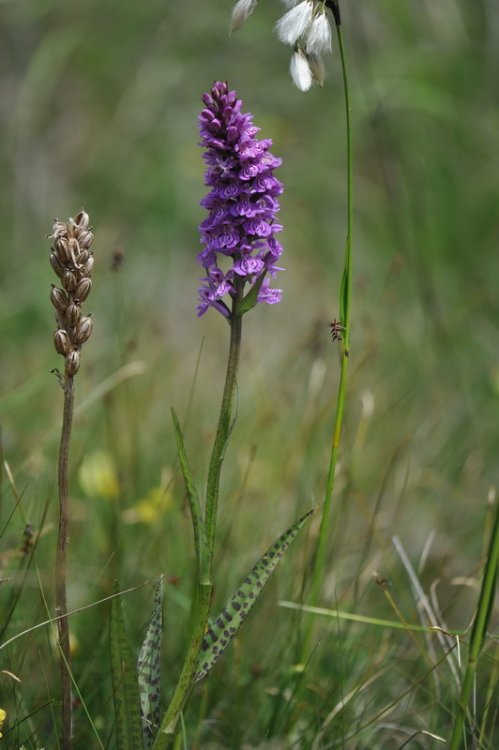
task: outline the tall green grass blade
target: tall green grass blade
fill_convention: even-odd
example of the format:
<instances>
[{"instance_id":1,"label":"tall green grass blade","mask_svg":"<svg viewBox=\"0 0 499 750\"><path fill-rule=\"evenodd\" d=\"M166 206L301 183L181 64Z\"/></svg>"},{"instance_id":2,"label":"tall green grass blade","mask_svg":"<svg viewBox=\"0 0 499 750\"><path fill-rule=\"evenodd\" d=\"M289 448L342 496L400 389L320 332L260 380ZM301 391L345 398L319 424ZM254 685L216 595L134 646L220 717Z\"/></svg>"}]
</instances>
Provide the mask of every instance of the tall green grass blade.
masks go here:
<instances>
[{"instance_id":1,"label":"tall green grass blade","mask_svg":"<svg viewBox=\"0 0 499 750\"><path fill-rule=\"evenodd\" d=\"M499 502L496 502L494 521L489 543L488 552L483 574L481 589L471 635L466 668L462 685L458 708L455 718L452 734L448 750L458 750L462 745L465 721L473 689L478 660L486 638L486 634L493 607L499 566Z\"/></svg>"},{"instance_id":2,"label":"tall green grass blade","mask_svg":"<svg viewBox=\"0 0 499 750\"><path fill-rule=\"evenodd\" d=\"M116 728L117 750L143 750L142 732L140 712L140 702L135 660L125 627L121 596L117 595L112 599L110 634L112 683L116 720Z\"/></svg>"},{"instance_id":3,"label":"tall green grass blade","mask_svg":"<svg viewBox=\"0 0 499 750\"><path fill-rule=\"evenodd\" d=\"M280 560L315 510L311 510L285 531L258 561L235 594L231 598L224 609L214 620L210 622L202 644L198 671L195 677L195 682L200 681L208 674L227 648L256 602L262 590L276 568Z\"/></svg>"},{"instance_id":4,"label":"tall green grass blade","mask_svg":"<svg viewBox=\"0 0 499 750\"><path fill-rule=\"evenodd\" d=\"M138 657L137 666L138 682L141 707L143 742L145 750L151 749L160 722L160 685L161 675L160 656L163 622L163 577L161 576L155 587L155 592L152 616Z\"/></svg>"},{"instance_id":5,"label":"tall green grass blade","mask_svg":"<svg viewBox=\"0 0 499 750\"><path fill-rule=\"evenodd\" d=\"M202 583L209 583L209 571L207 547L205 529L199 498L186 452L182 431L175 410L171 409L179 460L184 480L189 502L193 526L195 547L198 564L199 578Z\"/></svg>"}]
</instances>

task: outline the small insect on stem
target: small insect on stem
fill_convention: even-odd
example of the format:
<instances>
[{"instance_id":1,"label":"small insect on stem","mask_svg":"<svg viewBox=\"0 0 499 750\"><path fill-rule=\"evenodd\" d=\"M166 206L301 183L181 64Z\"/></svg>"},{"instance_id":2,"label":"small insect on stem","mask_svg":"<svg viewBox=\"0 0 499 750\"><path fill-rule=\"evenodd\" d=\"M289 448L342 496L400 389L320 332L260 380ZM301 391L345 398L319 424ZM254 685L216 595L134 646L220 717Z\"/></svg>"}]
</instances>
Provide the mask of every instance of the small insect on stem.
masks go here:
<instances>
[{"instance_id":1,"label":"small insect on stem","mask_svg":"<svg viewBox=\"0 0 499 750\"><path fill-rule=\"evenodd\" d=\"M343 341L343 334L345 330L345 326L343 326L340 322L333 318L333 321L329 325L331 329L332 341Z\"/></svg>"}]
</instances>

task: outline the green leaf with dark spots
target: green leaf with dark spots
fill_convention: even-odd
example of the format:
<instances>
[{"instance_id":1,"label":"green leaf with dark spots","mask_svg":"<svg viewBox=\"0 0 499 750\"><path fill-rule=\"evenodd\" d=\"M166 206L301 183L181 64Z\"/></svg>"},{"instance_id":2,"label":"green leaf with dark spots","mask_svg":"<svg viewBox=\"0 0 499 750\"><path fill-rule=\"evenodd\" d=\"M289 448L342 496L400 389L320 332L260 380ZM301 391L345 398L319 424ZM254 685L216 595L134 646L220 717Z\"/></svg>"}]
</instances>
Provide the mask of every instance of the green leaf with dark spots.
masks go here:
<instances>
[{"instance_id":1,"label":"green leaf with dark spots","mask_svg":"<svg viewBox=\"0 0 499 750\"><path fill-rule=\"evenodd\" d=\"M112 600L110 634L112 682L116 721L117 750L143 750L139 692L134 655L126 631L121 599L121 595L116 595ZM117 594L117 585L114 590Z\"/></svg>"},{"instance_id":2,"label":"green leaf with dark spots","mask_svg":"<svg viewBox=\"0 0 499 750\"><path fill-rule=\"evenodd\" d=\"M222 612L214 620L210 621L202 644L197 674L194 682L201 680L208 674L227 648L256 602L262 590L276 568L279 562L299 532L309 519L314 510L307 513L279 537L255 565L236 593L231 598Z\"/></svg>"},{"instance_id":3,"label":"green leaf with dark spots","mask_svg":"<svg viewBox=\"0 0 499 750\"><path fill-rule=\"evenodd\" d=\"M160 724L160 683L161 675L160 656L163 622L163 579L162 575L156 585L152 614L139 655L137 663L138 682L141 706L142 730L145 750L149 750L152 746L156 734Z\"/></svg>"}]
</instances>

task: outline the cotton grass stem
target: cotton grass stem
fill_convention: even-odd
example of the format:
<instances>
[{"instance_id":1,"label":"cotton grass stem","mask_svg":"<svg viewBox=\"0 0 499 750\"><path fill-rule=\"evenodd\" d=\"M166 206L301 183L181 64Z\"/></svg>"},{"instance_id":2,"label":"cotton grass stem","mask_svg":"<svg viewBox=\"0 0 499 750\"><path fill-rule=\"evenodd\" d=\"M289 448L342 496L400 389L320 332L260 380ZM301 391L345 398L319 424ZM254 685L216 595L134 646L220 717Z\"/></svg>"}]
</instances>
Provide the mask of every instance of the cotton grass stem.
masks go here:
<instances>
[{"instance_id":1,"label":"cotton grass stem","mask_svg":"<svg viewBox=\"0 0 499 750\"><path fill-rule=\"evenodd\" d=\"M499 569L499 502L496 501L494 521L483 575L481 588L476 615L471 635L467 662L458 705L455 715L453 730L449 745L449 750L458 750L462 745L465 720L473 689L478 660L485 641L487 628L493 608L497 576Z\"/></svg>"},{"instance_id":2,"label":"cotton grass stem","mask_svg":"<svg viewBox=\"0 0 499 750\"><path fill-rule=\"evenodd\" d=\"M343 329L341 356L340 375L337 395L336 410L331 449L317 549L313 565L312 578L309 600L311 604L317 603L324 577L331 527L331 508L341 439L346 396L347 376L350 348L351 319L352 261L353 199L353 166L351 120L348 75L344 45L338 10L334 13L340 54L344 93L346 133L347 179L347 233L344 266L340 290L340 318Z\"/></svg>"},{"instance_id":3,"label":"cotton grass stem","mask_svg":"<svg viewBox=\"0 0 499 750\"><path fill-rule=\"evenodd\" d=\"M63 415L58 464L59 518L56 558L55 581L55 602L57 615L58 643L60 650L60 666L62 693L62 740L61 745L64 750L69 750L72 746L72 706L71 683L71 662L69 628L69 622L67 614L66 582L67 578L67 549L69 530L69 489L68 472L69 450L73 417L74 391L74 377L66 376L64 383L64 398Z\"/></svg>"}]
</instances>

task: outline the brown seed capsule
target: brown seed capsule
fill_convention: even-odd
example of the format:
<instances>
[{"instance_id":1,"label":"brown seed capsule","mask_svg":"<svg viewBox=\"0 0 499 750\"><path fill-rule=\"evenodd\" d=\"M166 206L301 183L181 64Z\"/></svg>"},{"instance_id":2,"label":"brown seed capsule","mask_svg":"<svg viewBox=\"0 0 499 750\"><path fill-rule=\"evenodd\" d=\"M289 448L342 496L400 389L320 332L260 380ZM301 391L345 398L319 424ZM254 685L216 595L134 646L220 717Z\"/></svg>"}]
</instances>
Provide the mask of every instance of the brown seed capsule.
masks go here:
<instances>
[{"instance_id":1,"label":"brown seed capsule","mask_svg":"<svg viewBox=\"0 0 499 750\"><path fill-rule=\"evenodd\" d=\"M83 231L78 238L79 245L82 250L88 249L91 245L93 241L93 235L91 231Z\"/></svg>"},{"instance_id":2,"label":"brown seed capsule","mask_svg":"<svg viewBox=\"0 0 499 750\"><path fill-rule=\"evenodd\" d=\"M71 347L68 335L66 331L62 329L57 329L54 334L54 343L56 351L60 354L65 356L69 354Z\"/></svg>"},{"instance_id":3,"label":"brown seed capsule","mask_svg":"<svg viewBox=\"0 0 499 750\"><path fill-rule=\"evenodd\" d=\"M68 304L68 299L66 293L61 289L52 285L52 288L50 294L50 298L52 303L56 309L62 312L66 311Z\"/></svg>"},{"instance_id":4,"label":"brown seed capsule","mask_svg":"<svg viewBox=\"0 0 499 750\"><path fill-rule=\"evenodd\" d=\"M80 345L87 341L91 334L93 329L93 324L92 320L90 316L83 316L80 320L77 326L75 335L74 340L75 344Z\"/></svg>"},{"instance_id":5,"label":"brown seed capsule","mask_svg":"<svg viewBox=\"0 0 499 750\"><path fill-rule=\"evenodd\" d=\"M81 303L87 299L92 287L92 283L89 277L85 277L80 280L77 286L75 292L75 298Z\"/></svg>"},{"instance_id":6,"label":"brown seed capsule","mask_svg":"<svg viewBox=\"0 0 499 750\"><path fill-rule=\"evenodd\" d=\"M70 271L66 271L62 278L62 283L64 287L67 292L73 292L76 288L77 284L77 280L75 274Z\"/></svg>"},{"instance_id":7,"label":"brown seed capsule","mask_svg":"<svg viewBox=\"0 0 499 750\"><path fill-rule=\"evenodd\" d=\"M71 257L68 240L64 237L59 237L55 243L55 250L58 257L62 265L66 265L71 262Z\"/></svg>"},{"instance_id":8,"label":"brown seed capsule","mask_svg":"<svg viewBox=\"0 0 499 750\"><path fill-rule=\"evenodd\" d=\"M81 311L80 306L72 302L66 309L66 318L67 324L71 327L76 327L81 316Z\"/></svg>"},{"instance_id":9,"label":"brown seed capsule","mask_svg":"<svg viewBox=\"0 0 499 750\"><path fill-rule=\"evenodd\" d=\"M50 263L55 273L61 278L65 271L64 267L61 263L55 252L52 252L50 256Z\"/></svg>"},{"instance_id":10,"label":"brown seed capsule","mask_svg":"<svg viewBox=\"0 0 499 750\"><path fill-rule=\"evenodd\" d=\"M82 209L76 216L74 220L76 225L78 226L80 230L86 230L89 225L89 217L87 213Z\"/></svg>"},{"instance_id":11,"label":"brown seed capsule","mask_svg":"<svg viewBox=\"0 0 499 750\"><path fill-rule=\"evenodd\" d=\"M75 375L78 371L80 366L80 354L79 350L75 349L68 354L66 358L65 365L66 375L71 376Z\"/></svg>"},{"instance_id":12,"label":"brown seed capsule","mask_svg":"<svg viewBox=\"0 0 499 750\"><path fill-rule=\"evenodd\" d=\"M81 269L83 274L88 277L90 277L91 276L94 264L94 259L93 255L90 255L86 261L86 262L82 269Z\"/></svg>"}]
</instances>

